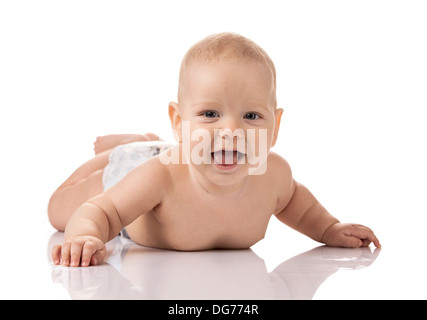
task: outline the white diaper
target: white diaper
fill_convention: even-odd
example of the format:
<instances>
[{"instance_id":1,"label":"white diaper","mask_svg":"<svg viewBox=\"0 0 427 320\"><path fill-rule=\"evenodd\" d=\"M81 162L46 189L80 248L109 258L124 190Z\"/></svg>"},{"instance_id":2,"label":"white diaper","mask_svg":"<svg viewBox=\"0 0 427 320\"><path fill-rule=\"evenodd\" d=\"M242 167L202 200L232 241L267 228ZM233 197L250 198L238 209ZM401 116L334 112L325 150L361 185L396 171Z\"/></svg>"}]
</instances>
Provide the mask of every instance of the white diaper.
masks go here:
<instances>
[{"instance_id":1,"label":"white diaper","mask_svg":"<svg viewBox=\"0 0 427 320\"><path fill-rule=\"evenodd\" d=\"M103 179L104 191L110 188L116 184L132 170L149 159L170 148L172 145L163 141L146 141L142 142L136 142L116 147L111 153L109 157L109 164L104 168Z\"/></svg>"}]
</instances>

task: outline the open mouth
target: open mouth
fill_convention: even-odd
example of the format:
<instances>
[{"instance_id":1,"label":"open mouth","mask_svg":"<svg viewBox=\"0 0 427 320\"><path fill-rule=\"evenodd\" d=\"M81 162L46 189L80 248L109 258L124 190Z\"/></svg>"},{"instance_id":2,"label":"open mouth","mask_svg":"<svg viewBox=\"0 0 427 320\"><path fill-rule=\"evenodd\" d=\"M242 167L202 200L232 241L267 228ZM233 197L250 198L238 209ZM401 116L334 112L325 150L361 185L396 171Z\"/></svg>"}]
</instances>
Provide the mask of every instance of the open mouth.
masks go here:
<instances>
[{"instance_id":1,"label":"open mouth","mask_svg":"<svg viewBox=\"0 0 427 320\"><path fill-rule=\"evenodd\" d=\"M229 168L235 167L241 159L245 157L245 154L242 153L236 150L237 151L231 150L218 150L220 151L212 152L212 159L214 164L220 167Z\"/></svg>"}]
</instances>

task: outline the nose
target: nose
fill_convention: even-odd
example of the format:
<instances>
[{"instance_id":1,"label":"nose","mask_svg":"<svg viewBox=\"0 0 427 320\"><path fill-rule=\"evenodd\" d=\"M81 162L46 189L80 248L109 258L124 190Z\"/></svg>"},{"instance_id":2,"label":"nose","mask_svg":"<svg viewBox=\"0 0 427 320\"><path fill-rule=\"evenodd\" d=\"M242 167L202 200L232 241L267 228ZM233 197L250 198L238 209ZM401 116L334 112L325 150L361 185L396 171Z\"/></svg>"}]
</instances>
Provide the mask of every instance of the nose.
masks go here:
<instances>
[{"instance_id":1,"label":"nose","mask_svg":"<svg viewBox=\"0 0 427 320\"><path fill-rule=\"evenodd\" d=\"M232 137L243 138L244 136L244 129L240 128L237 121L230 119L228 121L224 122L219 131L219 136L222 138L234 138Z\"/></svg>"},{"instance_id":2,"label":"nose","mask_svg":"<svg viewBox=\"0 0 427 320\"><path fill-rule=\"evenodd\" d=\"M236 128L235 130L231 130L230 128L226 128L224 129L220 129L219 132L219 136L222 138L235 138L233 137L239 138L243 138L244 136L244 130L240 128Z\"/></svg>"}]
</instances>

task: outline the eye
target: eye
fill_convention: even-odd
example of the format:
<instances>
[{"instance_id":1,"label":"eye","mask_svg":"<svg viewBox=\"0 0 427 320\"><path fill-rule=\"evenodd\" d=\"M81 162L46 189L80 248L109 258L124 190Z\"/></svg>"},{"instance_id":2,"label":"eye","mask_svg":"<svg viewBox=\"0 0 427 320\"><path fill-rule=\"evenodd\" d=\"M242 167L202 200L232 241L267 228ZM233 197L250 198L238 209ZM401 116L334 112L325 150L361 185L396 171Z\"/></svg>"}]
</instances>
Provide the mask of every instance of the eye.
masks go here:
<instances>
[{"instance_id":1,"label":"eye","mask_svg":"<svg viewBox=\"0 0 427 320\"><path fill-rule=\"evenodd\" d=\"M207 118L214 118L219 117L219 114L217 112L213 111L205 111L204 113L203 111L203 116Z\"/></svg>"},{"instance_id":2,"label":"eye","mask_svg":"<svg viewBox=\"0 0 427 320\"><path fill-rule=\"evenodd\" d=\"M252 112L245 114L244 119L251 120L256 120L260 118L261 117L257 114Z\"/></svg>"}]
</instances>

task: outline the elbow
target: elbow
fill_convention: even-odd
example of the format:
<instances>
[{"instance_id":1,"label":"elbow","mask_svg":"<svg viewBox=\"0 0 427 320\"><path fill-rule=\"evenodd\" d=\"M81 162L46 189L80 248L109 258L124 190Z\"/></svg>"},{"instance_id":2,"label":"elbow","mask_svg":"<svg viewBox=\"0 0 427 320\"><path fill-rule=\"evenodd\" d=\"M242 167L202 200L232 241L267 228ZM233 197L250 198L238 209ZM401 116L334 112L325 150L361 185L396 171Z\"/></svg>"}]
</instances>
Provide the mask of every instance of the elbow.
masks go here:
<instances>
[{"instance_id":1,"label":"elbow","mask_svg":"<svg viewBox=\"0 0 427 320\"><path fill-rule=\"evenodd\" d=\"M63 232L65 231L66 224L55 214L48 210L48 215L49 221L53 228L54 228L58 231Z\"/></svg>"},{"instance_id":2,"label":"elbow","mask_svg":"<svg viewBox=\"0 0 427 320\"><path fill-rule=\"evenodd\" d=\"M53 228L57 230L62 232L65 231L66 223L67 222L65 218L65 216L61 209L59 205L59 201L58 197L56 193L54 193L50 199L48 205L48 217L49 221Z\"/></svg>"}]
</instances>

